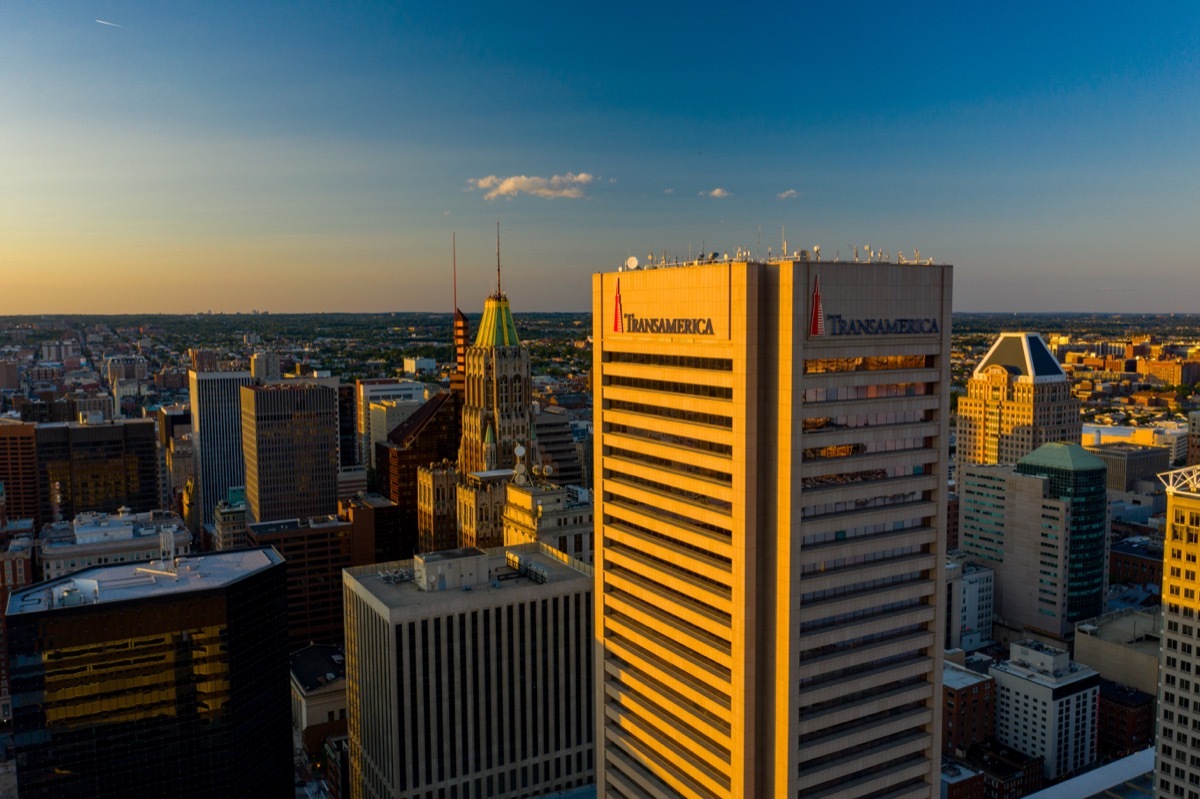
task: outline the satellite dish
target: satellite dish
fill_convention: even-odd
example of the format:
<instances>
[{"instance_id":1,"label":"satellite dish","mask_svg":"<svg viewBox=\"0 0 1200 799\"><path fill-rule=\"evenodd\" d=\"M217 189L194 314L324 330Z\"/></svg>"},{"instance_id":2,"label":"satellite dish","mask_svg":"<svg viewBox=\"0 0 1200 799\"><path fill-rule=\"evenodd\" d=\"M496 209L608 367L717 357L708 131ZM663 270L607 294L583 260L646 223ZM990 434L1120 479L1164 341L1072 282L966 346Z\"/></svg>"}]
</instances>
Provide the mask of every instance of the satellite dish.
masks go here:
<instances>
[{"instance_id":1,"label":"satellite dish","mask_svg":"<svg viewBox=\"0 0 1200 799\"><path fill-rule=\"evenodd\" d=\"M553 469L551 465L548 464L543 467L543 474L548 477L553 474Z\"/></svg>"},{"instance_id":2,"label":"satellite dish","mask_svg":"<svg viewBox=\"0 0 1200 799\"><path fill-rule=\"evenodd\" d=\"M514 472L519 476L524 474L526 470L526 467L524 463L517 463L514 467Z\"/></svg>"},{"instance_id":3,"label":"satellite dish","mask_svg":"<svg viewBox=\"0 0 1200 799\"><path fill-rule=\"evenodd\" d=\"M514 453L517 458L523 458L526 453L524 446L520 444L517 444L514 450Z\"/></svg>"},{"instance_id":4,"label":"satellite dish","mask_svg":"<svg viewBox=\"0 0 1200 799\"><path fill-rule=\"evenodd\" d=\"M626 269L630 270L634 270L638 268L639 262L636 256L629 256L626 260L625 265Z\"/></svg>"}]
</instances>

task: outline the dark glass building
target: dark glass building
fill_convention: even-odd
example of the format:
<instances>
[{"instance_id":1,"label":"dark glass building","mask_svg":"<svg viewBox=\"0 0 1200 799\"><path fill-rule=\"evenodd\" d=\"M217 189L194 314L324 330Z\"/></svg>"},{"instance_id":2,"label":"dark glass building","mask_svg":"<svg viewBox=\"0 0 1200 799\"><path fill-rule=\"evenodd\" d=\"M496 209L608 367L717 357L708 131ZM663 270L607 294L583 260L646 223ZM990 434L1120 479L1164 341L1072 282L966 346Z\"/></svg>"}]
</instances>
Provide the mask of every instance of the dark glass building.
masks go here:
<instances>
[{"instance_id":1,"label":"dark glass building","mask_svg":"<svg viewBox=\"0 0 1200 799\"><path fill-rule=\"evenodd\" d=\"M69 522L78 512L89 511L115 513L125 506L135 513L157 510L161 503L158 466L158 446L155 422L152 418L84 423L71 422L40 424L35 429L38 486L41 523L50 523L58 517Z\"/></svg>"},{"instance_id":2,"label":"dark glass building","mask_svg":"<svg viewBox=\"0 0 1200 799\"><path fill-rule=\"evenodd\" d=\"M91 568L11 594L7 621L18 788L21 798L124 797L291 796L293 785L286 623L285 572L281 556L270 547L175 559L169 549L162 561Z\"/></svg>"},{"instance_id":3,"label":"dark glass building","mask_svg":"<svg viewBox=\"0 0 1200 799\"><path fill-rule=\"evenodd\" d=\"M1098 616L1104 612L1105 580L1107 572L1107 467L1104 461L1075 444L1055 443L1045 445L1022 458L1016 465L1016 473L1041 477L1048 481L1046 495L1069 505L1069 540L1067 544L1067 612L1065 618L1071 624Z\"/></svg>"}]
</instances>

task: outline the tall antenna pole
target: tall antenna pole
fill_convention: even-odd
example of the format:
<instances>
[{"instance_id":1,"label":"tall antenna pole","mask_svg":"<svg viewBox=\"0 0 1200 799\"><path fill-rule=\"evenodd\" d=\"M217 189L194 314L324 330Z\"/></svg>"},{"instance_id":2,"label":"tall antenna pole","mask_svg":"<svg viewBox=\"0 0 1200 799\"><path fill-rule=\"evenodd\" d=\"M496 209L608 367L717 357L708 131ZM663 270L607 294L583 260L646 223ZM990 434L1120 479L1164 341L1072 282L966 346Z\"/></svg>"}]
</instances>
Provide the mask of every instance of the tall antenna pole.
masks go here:
<instances>
[{"instance_id":1,"label":"tall antenna pole","mask_svg":"<svg viewBox=\"0 0 1200 799\"><path fill-rule=\"evenodd\" d=\"M452 232L452 267L453 297L452 320L456 315L458 310L457 301L457 287L456 264L456 232Z\"/></svg>"},{"instance_id":2,"label":"tall antenna pole","mask_svg":"<svg viewBox=\"0 0 1200 799\"><path fill-rule=\"evenodd\" d=\"M497 266L497 297L502 296L501 273L500 250L500 224L497 220L496 227L496 244Z\"/></svg>"}]
</instances>

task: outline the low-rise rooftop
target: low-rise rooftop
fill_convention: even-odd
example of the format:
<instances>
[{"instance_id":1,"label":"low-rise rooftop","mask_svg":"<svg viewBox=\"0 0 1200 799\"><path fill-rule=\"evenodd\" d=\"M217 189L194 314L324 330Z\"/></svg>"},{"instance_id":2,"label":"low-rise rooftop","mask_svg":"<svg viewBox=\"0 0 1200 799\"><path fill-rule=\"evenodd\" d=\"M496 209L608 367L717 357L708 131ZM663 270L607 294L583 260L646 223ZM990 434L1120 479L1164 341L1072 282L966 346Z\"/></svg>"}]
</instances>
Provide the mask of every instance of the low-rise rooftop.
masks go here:
<instances>
[{"instance_id":1,"label":"low-rise rooftop","mask_svg":"<svg viewBox=\"0 0 1200 799\"><path fill-rule=\"evenodd\" d=\"M209 590L228 585L283 561L282 557L271 547L260 548L176 558L173 562L154 561L138 564L121 564L88 568L65 577L39 583L12 593L9 599L7 614L34 613L93 604L115 603L154 596Z\"/></svg>"}]
</instances>

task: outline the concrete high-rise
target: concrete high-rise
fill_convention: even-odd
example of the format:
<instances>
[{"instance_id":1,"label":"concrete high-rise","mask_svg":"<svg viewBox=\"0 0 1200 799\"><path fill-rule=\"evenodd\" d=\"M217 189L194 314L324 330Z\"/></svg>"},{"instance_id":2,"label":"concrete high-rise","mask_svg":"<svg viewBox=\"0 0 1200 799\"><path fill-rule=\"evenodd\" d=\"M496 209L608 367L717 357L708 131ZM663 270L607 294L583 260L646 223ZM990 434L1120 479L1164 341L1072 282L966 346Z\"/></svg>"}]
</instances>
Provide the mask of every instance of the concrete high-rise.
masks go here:
<instances>
[{"instance_id":1,"label":"concrete high-rise","mask_svg":"<svg viewBox=\"0 0 1200 799\"><path fill-rule=\"evenodd\" d=\"M215 506L225 498L229 488L246 484L242 441L240 388L253 382L249 372L198 371L194 369L189 371L189 385L195 466L199 527L213 523Z\"/></svg>"},{"instance_id":2,"label":"concrete high-rise","mask_svg":"<svg viewBox=\"0 0 1200 799\"><path fill-rule=\"evenodd\" d=\"M724 261L593 277L595 413L597 712L600 797L931 797L939 788L942 647L952 268L944 265L822 262L805 258L767 263Z\"/></svg>"},{"instance_id":3,"label":"concrete high-rise","mask_svg":"<svg viewBox=\"0 0 1200 799\"><path fill-rule=\"evenodd\" d=\"M334 389L316 384L294 383L241 386L242 438L248 523L329 515L337 512L338 436L336 394Z\"/></svg>"},{"instance_id":4,"label":"concrete high-rise","mask_svg":"<svg viewBox=\"0 0 1200 799\"><path fill-rule=\"evenodd\" d=\"M1080 401L1072 395L1070 382L1038 332L1002 333L976 368L967 385L967 396L958 399L957 460L959 464L1012 464L1045 443L1056 442L1081 443Z\"/></svg>"},{"instance_id":5,"label":"concrete high-rise","mask_svg":"<svg viewBox=\"0 0 1200 799\"><path fill-rule=\"evenodd\" d=\"M1200 674L1196 674L1197 654L1200 650L1200 600L1196 597L1200 586L1197 562L1200 557L1200 466L1189 466L1162 475L1167 495L1163 585L1163 621L1158 690L1158 726L1156 738L1156 799L1171 799L1200 791L1195 787L1200 781L1200 752L1190 720L1197 707L1195 691L1200 691Z\"/></svg>"},{"instance_id":6,"label":"concrete high-rise","mask_svg":"<svg viewBox=\"0 0 1200 799\"><path fill-rule=\"evenodd\" d=\"M593 696L592 577L590 568L536 543L486 551L468 548L419 555L413 560L345 569L347 689L352 797L356 799L421 799L431 796L534 798L589 785L594 781L596 751Z\"/></svg>"},{"instance_id":7,"label":"concrete high-rise","mask_svg":"<svg viewBox=\"0 0 1200 799\"><path fill-rule=\"evenodd\" d=\"M1076 444L1050 443L1021 458L1015 466L973 465L960 467L960 548L964 553L996 571L995 607L998 623L1014 631L1017 639L1030 633L1065 641L1073 635L1075 623L1103 613L1108 571L1108 516L1105 463ZM1011 641L1014 635L995 634Z\"/></svg>"}]
</instances>

